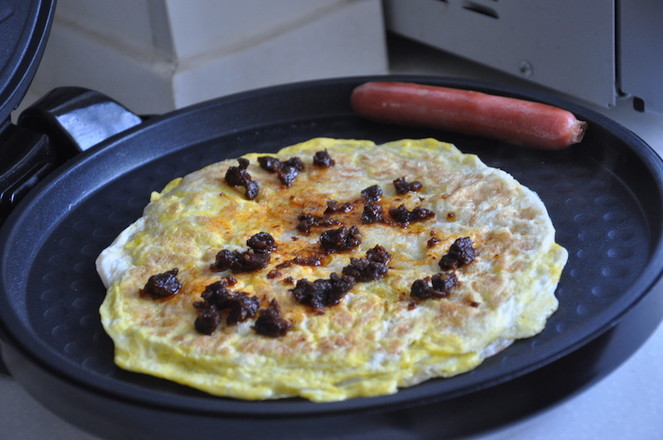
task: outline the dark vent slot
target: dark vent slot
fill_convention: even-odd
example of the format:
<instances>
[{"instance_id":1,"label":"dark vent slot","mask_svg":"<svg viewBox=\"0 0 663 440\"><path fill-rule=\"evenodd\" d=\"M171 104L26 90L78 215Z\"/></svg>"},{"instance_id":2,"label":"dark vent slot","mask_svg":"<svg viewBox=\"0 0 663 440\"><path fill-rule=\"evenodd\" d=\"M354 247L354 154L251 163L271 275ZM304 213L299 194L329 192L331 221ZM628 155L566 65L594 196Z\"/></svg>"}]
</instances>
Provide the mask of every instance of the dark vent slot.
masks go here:
<instances>
[{"instance_id":1,"label":"dark vent slot","mask_svg":"<svg viewBox=\"0 0 663 440\"><path fill-rule=\"evenodd\" d=\"M469 1L465 1L463 4L463 9L464 9L490 17L496 19L500 18L496 10L490 7L477 3Z\"/></svg>"}]
</instances>

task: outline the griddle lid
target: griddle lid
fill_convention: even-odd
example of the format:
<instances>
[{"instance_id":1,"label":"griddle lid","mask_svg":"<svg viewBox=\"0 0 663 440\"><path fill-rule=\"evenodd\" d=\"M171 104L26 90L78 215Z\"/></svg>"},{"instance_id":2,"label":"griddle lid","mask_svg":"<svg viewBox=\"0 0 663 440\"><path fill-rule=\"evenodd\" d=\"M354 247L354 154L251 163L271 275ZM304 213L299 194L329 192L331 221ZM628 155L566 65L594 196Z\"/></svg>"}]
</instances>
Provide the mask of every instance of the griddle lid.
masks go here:
<instances>
[{"instance_id":1,"label":"griddle lid","mask_svg":"<svg viewBox=\"0 0 663 440\"><path fill-rule=\"evenodd\" d=\"M28 88L33 78L42 56L51 24L56 0L3 0L0 5L0 127L6 127L11 114L23 99Z\"/></svg>"}]
</instances>

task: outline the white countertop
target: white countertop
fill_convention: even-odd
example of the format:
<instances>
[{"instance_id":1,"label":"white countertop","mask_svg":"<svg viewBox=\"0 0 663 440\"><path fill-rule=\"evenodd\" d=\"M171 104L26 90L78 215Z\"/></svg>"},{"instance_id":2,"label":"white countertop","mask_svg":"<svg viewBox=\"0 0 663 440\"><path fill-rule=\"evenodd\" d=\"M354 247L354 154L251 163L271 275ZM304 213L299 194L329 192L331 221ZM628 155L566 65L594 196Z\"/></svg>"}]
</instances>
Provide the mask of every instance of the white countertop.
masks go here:
<instances>
[{"instance_id":1,"label":"white countertop","mask_svg":"<svg viewBox=\"0 0 663 440\"><path fill-rule=\"evenodd\" d=\"M480 440L512 439L517 440L547 440L570 439L579 440L610 439L629 440L654 440L663 438L663 333L663 326L659 326L656 332L636 353L614 372L596 385L558 406L523 423L491 434L480 436ZM84 433L53 415L33 399L9 377L0 375L0 438L18 440L91 440L97 438ZM519 84L523 83L510 77L487 70L427 48L405 42L397 42L391 70L396 73L437 74ZM626 103L620 103L616 108L603 109L583 104L616 120L639 135L663 156L663 116L636 112Z\"/></svg>"}]
</instances>

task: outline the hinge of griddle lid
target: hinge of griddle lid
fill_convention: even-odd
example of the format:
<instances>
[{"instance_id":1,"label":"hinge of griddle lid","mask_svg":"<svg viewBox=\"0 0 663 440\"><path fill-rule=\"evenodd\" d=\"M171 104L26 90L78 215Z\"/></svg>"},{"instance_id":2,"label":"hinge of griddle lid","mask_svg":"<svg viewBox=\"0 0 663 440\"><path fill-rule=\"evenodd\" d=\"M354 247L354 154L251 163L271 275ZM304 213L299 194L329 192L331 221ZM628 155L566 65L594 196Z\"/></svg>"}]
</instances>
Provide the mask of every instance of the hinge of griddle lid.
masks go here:
<instances>
[{"instance_id":1,"label":"hinge of griddle lid","mask_svg":"<svg viewBox=\"0 0 663 440\"><path fill-rule=\"evenodd\" d=\"M9 213L19 200L32 188L61 162L55 150L51 147L45 134L35 132L13 125L9 125L0 132L0 226L4 221Z\"/></svg>"}]
</instances>

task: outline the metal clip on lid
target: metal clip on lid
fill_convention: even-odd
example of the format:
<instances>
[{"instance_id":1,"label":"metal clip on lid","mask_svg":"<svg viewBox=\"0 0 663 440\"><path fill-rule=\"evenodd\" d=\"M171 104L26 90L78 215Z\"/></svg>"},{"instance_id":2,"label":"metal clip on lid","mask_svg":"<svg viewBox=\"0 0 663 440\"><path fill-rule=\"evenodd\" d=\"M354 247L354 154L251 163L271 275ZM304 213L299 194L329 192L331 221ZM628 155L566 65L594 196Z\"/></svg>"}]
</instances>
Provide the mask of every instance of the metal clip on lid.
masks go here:
<instances>
[{"instance_id":1,"label":"metal clip on lid","mask_svg":"<svg viewBox=\"0 0 663 440\"><path fill-rule=\"evenodd\" d=\"M23 112L18 119L18 126L11 125L3 131L0 152L4 169L0 167L0 225L19 200L47 174L66 160L114 135L141 123L142 119L109 97L98 92L78 87L64 87L53 90Z\"/></svg>"},{"instance_id":2,"label":"metal clip on lid","mask_svg":"<svg viewBox=\"0 0 663 440\"><path fill-rule=\"evenodd\" d=\"M141 123L142 119L117 102L107 96L92 90L76 87L65 87L55 89L24 111L19 118L19 126L47 133L53 145L66 157L70 157L95 145L114 135Z\"/></svg>"}]
</instances>

